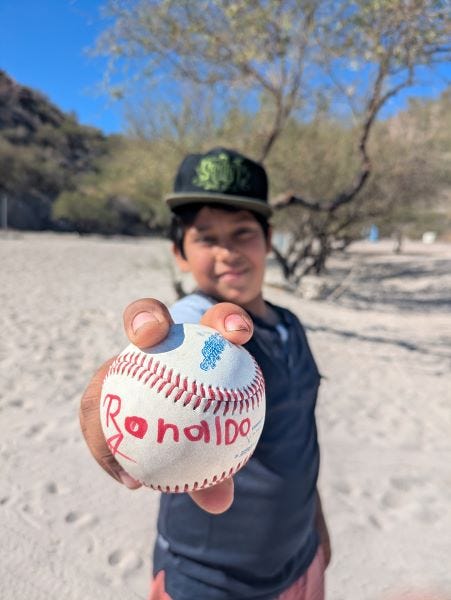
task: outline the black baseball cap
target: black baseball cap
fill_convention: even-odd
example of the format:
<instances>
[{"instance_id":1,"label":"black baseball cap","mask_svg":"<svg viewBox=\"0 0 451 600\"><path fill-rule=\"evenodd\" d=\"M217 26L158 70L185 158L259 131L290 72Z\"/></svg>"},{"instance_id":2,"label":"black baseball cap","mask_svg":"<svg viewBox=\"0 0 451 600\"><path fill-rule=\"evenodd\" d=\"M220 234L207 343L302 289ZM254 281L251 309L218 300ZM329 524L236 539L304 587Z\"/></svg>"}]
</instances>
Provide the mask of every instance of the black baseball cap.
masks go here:
<instances>
[{"instance_id":1,"label":"black baseball cap","mask_svg":"<svg viewBox=\"0 0 451 600\"><path fill-rule=\"evenodd\" d=\"M272 210L268 203L268 181L264 167L234 150L218 147L203 154L190 154L186 156L179 167L174 183L174 191L165 197L165 201L171 209L194 203L217 203L229 205L259 213L267 217L271 216Z\"/></svg>"}]
</instances>

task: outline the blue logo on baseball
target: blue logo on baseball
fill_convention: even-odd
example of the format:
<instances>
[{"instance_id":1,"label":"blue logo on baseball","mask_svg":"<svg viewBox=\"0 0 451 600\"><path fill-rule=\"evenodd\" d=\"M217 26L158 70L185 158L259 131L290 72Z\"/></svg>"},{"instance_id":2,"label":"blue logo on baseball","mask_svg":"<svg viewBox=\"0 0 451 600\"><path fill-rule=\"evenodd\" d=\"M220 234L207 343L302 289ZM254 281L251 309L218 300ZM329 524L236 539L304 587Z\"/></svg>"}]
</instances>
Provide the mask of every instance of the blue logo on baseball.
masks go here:
<instances>
[{"instance_id":1,"label":"blue logo on baseball","mask_svg":"<svg viewBox=\"0 0 451 600\"><path fill-rule=\"evenodd\" d=\"M205 342L202 351L204 359L200 364L200 368L205 371L215 368L218 362L225 347L226 343L225 339L218 333L210 336Z\"/></svg>"}]
</instances>

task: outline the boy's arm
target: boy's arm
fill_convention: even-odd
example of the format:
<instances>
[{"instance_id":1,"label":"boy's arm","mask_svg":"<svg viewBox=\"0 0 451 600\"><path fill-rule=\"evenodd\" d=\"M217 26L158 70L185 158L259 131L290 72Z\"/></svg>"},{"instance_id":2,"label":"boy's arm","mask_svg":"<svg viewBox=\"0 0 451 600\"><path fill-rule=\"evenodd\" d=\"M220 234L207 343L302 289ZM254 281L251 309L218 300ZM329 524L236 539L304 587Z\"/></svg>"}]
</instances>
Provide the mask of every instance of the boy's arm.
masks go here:
<instances>
[{"instance_id":1,"label":"boy's arm","mask_svg":"<svg viewBox=\"0 0 451 600\"><path fill-rule=\"evenodd\" d=\"M331 558L331 547L329 534L327 526L322 509L322 505L320 497L318 490L316 492L317 502L316 517L315 521L317 530L318 531L321 545L323 548L325 559L325 568L329 565Z\"/></svg>"},{"instance_id":2,"label":"boy's arm","mask_svg":"<svg viewBox=\"0 0 451 600\"><path fill-rule=\"evenodd\" d=\"M90 451L97 462L108 474L131 489L140 488L141 484L129 476L120 466L110 452L103 434L100 421L99 406L102 382L114 357L106 362L93 377L82 397L80 409L80 422L82 431ZM127 336L132 343L143 349L157 344L165 338L173 321L166 307L157 300L143 299L130 304L124 312L124 325ZM242 345L251 338L253 331L252 320L242 308L230 303L219 303L207 310L200 322L217 330L227 339L233 343ZM233 500L233 479L228 479L212 487L190 493L193 500L207 512L220 513L228 509Z\"/></svg>"}]
</instances>

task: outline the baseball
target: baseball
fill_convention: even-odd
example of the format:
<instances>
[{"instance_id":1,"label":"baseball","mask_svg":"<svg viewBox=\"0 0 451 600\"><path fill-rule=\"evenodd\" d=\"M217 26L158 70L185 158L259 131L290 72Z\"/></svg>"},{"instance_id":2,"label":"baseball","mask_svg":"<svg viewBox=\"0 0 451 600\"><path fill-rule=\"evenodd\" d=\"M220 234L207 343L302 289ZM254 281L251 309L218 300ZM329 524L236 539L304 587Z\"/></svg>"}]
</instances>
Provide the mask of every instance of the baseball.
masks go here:
<instances>
[{"instance_id":1,"label":"baseball","mask_svg":"<svg viewBox=\"0 0 451 600\"><path fill-rule=\"evenodd\" d=\"M109 447L116 459L130 475L151 488L166 492L183 492L209 487L232 475L245 465L254 450L263 428L265 413L265 396L263 375L255 360L244 348L230 343L215 330L205 326L190 324L176 324L171 327L168 337L160 344L144 351L131 344L119 355L111 366L103 383L100 407L102 428Z\"/></svg>"}]
</instances>

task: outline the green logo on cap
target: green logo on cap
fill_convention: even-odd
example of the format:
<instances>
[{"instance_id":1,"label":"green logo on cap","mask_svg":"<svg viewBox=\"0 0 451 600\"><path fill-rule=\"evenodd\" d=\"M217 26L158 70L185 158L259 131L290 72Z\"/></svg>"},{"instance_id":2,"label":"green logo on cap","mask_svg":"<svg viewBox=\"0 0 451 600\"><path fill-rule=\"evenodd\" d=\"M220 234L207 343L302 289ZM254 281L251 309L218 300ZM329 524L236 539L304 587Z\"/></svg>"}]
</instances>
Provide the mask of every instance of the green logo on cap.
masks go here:
<instances>
[{"instance_id":1,"label":"green logo on cap","mask_svg":"<svg viewBox=\"0 0 451 600\"><path fill-rule=\"evenodd\" d=\"M230 191L238 191L242 193L249 189L249 185L250 173L243 163L243 159L238 157L233 158L225 153L221 153L216 156L207 157L202 159L196 169L196 176L193 180L193 184L207 191L215 191L219 192Z\"/></svg>"}]
</instances>

